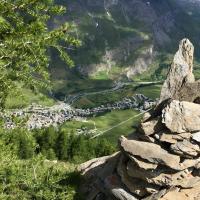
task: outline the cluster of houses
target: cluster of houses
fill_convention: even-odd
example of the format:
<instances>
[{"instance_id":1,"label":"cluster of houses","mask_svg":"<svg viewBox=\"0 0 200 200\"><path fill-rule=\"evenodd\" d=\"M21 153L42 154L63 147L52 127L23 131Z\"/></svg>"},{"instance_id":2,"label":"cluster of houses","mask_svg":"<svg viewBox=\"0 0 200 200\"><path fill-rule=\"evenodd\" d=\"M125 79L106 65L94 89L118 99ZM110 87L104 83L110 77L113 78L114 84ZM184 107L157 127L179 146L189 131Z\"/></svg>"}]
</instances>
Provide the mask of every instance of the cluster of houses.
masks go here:
<instances>
[{"instance_id":1,"label":"cluster of houses","mask_svg":"<svg viewBox=\"0 0 200 200\"><path fill-rule=\"evenodd\" d=\"M82 119L89 117L93 117L113 110L132 109L136 109L142 111L146 110L150 108L155 105L156 102L141 94L138 94L128 98L124 98L123 100L117 102L99 106L99 107L84 109L76 109L65 103L61 103L57 105L50 107L46 107L34 104L24 109L17 110L13 110L9 112L4 116L5 122L5 128L13 128L16 126L13 119L16 118L21 118L26 120L26 125L28 129L38 129L51 126L56 126L62 124L67 121L74 120L78 120Z\"/></svg>"}]
</instances>

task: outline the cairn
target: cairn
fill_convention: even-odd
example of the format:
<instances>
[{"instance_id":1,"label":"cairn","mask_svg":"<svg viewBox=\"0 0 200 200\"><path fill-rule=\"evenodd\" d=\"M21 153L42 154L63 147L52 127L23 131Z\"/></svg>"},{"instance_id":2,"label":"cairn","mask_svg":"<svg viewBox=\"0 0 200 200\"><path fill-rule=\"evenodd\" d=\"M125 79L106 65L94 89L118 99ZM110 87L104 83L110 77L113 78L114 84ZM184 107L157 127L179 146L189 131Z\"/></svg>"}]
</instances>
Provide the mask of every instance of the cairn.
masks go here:
<instances>
[{"instance_id":1,"label":"cairn","mask_svg":"<svg viewBox=\"0 0 200 200\"><path fill-rule=\"evenodd\" d=\"M122 136L119 140L119 145L120 151L110 156L94 159L80 165L78 169L85 178L86 181L82 188L87 196L86 200L181 200L200 200L200 104L200 82L195 81L193 73L193 57L194 47L188 39L184 39L180 42L179 49L175 56L167 77L162 88L159 104L153 110L145 114L136 132L127 138Z\"/></svg>"}]
</instances>

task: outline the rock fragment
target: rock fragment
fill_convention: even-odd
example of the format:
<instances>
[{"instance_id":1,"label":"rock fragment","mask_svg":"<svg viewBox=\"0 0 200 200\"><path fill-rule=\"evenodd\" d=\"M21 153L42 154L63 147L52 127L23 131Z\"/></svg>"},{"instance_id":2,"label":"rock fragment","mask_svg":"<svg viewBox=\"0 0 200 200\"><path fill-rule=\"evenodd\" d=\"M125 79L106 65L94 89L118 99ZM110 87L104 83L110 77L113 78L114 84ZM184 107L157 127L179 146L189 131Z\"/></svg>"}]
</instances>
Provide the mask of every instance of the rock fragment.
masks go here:
<instances>
[{"instance_id":1,"label":"rock fragment","mask_svg":"<svg viewBox=\"0 0 200 200\"><path fill-rule=\"evenodd\" d=\"M174 143L176 144L172 144L170 148L171 150L171 151L184 157L188 157L188 156L192 157L196 157L200 151L200 149L198 145L197 144L193 144L190 142L186 140L183 140L185 141Z\"/></svg>"},{"instance_id":2,"label":"rock fragment","mask_svg":"<svg viewBox=\"0 0 200 200\"><path fill-rule=\"evenodd\" d=\"M123 151L134 156L139 156L139 157L148 161L155 164L159 164L167 166L171 168L177 169L177 168L179 165L180 161L180 157L169 153L156 144L146 142L131 140L127 140L124 136L123 138L122 136L120 145Z\"/></svg>"},{"instance_id":3,"label":"rock fragment","mask_svg":"<svg viewBox=\"0 0 200 200\"><path fill-rule=\"evenodd\" d=\"M163 126L161 118L155 118L157 119L153 119L149 121L142 123L141 124L140 129L141 127L141 131L144 135L149 136L154 134L162 130L164 126Z\"/></svg>"},{"instance_id":4,"label":"rock fragment","mask_svg":"<svg viewBox=\"0 0 200 200\"><path fill-rule=\"evenodd\" d=\"M200 105L194 103L182 101L182 102L175 100L173 100L167 107L163 109L162 114L162 121L171 132L179 133L192 132L190 133L200 131Z\"/></svg>"},{"instance_id":5,"label":"rock fragment","mask_svg":"<svg viewBox=\"0 0 200 200\"><path fill-rule=\"evenodd\" d=\"M192 139L196 141L196 142L200 142L200 132L198 132L193 134L192 135Z\"/></svg>"},{"instance_id":6,"label":"rock fragment","mask_svg":"<svg viewBox=\"0 0 200 200\"><path fill-rule=\"evenodd\" d=\"M179 141L183 141L183 140L191 138L191 135L193 134L189 133L183 133L179 134L171 133L170 131L164 130L162 131L157 134L155 134L156 139L157 139L161 142L165 142L167 143L174 144L178 142Z\"/></svg>"}]
</instances>

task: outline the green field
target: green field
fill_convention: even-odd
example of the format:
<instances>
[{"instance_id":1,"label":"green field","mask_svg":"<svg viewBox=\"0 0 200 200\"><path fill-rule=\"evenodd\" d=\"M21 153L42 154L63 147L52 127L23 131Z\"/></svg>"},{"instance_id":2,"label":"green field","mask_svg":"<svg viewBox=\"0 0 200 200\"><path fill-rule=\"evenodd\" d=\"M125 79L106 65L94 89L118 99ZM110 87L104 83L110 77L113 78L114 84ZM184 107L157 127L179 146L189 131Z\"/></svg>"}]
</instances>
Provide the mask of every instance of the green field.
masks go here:
<instances>
[{"instance_id":1,"label":"green field","mask_svg":"<svg viewBox=\"0 0 200 200\"><path fill-rule=\"evenodd\" d=\"M154 99L159 98L162 85L161 84L157 84L155 85L151 85L147 86L143 85L143 86L139 87L134 91L137 93L139 93L144 95L150 98Z\"/></svg>"},{"instance_id":2,"label":"green field","mask_svg":"<svg viewBox=\"0 0 200 200\"><path fill-rule=\"evenodd\" d=\"M70 133L71 132L76 132L76 129L80 129L85 127L89 130L97 128L96 132L97 134L105 131L134 116L138 115L139 112L131 109L129 110L116 110L111 112L104 115L93 118L89 118L86 122L73 121L67 122L62 126L62 129ZM138 116L134 118L118 127L111 129L113 130L108 131L99 137L107 138L109 142L115 145L117 144L118 139L120 135L129 135L129 134L134 132L134 127L132 127L137 125L141 118L141 116Z\"/></svg>"},{"instance_id":3,"label":"green field","mask_svg":"<svg viewBox=\"0 0 200 200\"><path fill-rule=\"evenodd\" d=\"M112 103L119 101L126 97L130 97L138 93L143 94L148 97L152 99L160 98L159 97L162 84L142 84L134 83L134 82L130 85L124 86L123 88L117 91L114 91L109 93L93 94L85 96L82 97L75 102L73 104L74 107L81 108L90 108L99 106L103 104Z\"/></svg>"},{"instance_id":4,"label":"green field","mask_svg":"<svg viewBox=\"0 0 200 200\"><path fill-rule=\"evenodd\" d=\"M11 92L8 97L6 101L6 105L4 106L8 109L10 109L21 108L26 107L33 103L34 103L45 106L51 106L55 104L55 100L54 100L46 95L40 92L36 93L35 93L29 89L25 88L20 88L16 91L18 92Z\"/></svg>"}]
</instances>

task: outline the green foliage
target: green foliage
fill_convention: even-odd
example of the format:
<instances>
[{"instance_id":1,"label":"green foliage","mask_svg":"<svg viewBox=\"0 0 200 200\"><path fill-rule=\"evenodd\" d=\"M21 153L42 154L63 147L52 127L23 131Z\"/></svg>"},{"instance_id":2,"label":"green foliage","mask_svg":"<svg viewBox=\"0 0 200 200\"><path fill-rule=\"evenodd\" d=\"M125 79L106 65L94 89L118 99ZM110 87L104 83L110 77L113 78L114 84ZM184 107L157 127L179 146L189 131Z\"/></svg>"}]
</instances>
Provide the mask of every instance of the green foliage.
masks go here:
<instances>
[{"instance_id":1,"label":"green foliage","mask_svg":"<svg viewBox=\"0 0 200 200\"><path fill-rule=\"evenodd\" d=\"M4 200L5 199L34 199L51 200L55 199L62 200L70 200L75 199L79 200L84 199L80 192L77 192L79 186L82 181L81 177L75 170L76 166L75 164L81 163L89 159L106 155L113 153L115 149L106 139L97 139L91 140L86 136L80 136L68 133L59 129L57 130L52 127L49 128L32 132L24 129L6 130L0 131L0 179L0 199ZM60 160L66 161L62 163Z\"/></svg>"},{"instance_id":2,"label":"green foliage","mask_svg":"<svg viewBox=\"0 0 200 200\"><path fill-rule=\"evenodd\" d=\"M155 100L157 98L159 98L162 85L163 84L152 84L148 85L144 85L142 86L137 88L136 91L137 92L145 95L146 96L147 96Z\"/></svg>"},{"instance_id":3,"label":"green foliage","mask_svg":"<svg viewBox=\"0 0 200 200\"><path fill-rule=\"evenodd\" d=\"M96 140L100 141L102 139L106 139L109 143L112 146L116 147L119 138L122 134L126 136L127 136L135 131L134 127L132 126L137 126L137 125L140 121L142 116L137 116L140 112L133 109L128 109L130 110L114 110L103 115L95 117L89 118L88 117L87 122L83 121L69 121L64 124L63 123L62 130L63 130L68 133L77 132L77 129L84 129L88 130L95 131L97 134L106 131L104 130L109 130L102 135ZM129 118L133 118L134 119L130 120L118 127L114 128L113 127L126 120L131 119ZM132 116L136 116L135 118Z\"/></svg>"},{"instance_id":4,"label":"green foliage","mask_svg":"<svg viewBox=\"0 0 200 200\"><path fill-rule=\"evenodd\" d=\"M59 160L66 161L74 163L81 163L90 159L103 156L112 154L116 150L115 146L108 141L103 138L99 139L90 139L89 136L81 135L76 135L72 133L69 133L64 130L58 129L58 130L52 127L48 127L50 128L40 130L36 130L32 132L28 131L24 129L18 129L2 132L0 135L0 140L2 140L7 144L12 144L13 149L14 149L17 156L21 159L27 159L32 158L36 155L41 154L50 160Z\"/></svg>"},{"instance_id":5,"label":"green foliage","mask_svg":"<svg viewBox=\"0 0 200 200\"><path fill-rule=\"evenodd\" d=\"M31 104L34 103L45 106L53 106L55 103L54 99L50 98L45 92L39 93L41 92L34 93L31 89L25 88L20 87L20 85L16 88L15 89L17 90L12 90L7 97L5 104L5 109L17 109L27 107Z\"/></svg>"},{"instance_id":6,"label":"green foliage","mask_svg":"<svg viewBox=\"0 0 200 200\"><path fill-rule=\"evenodd\" d=\"M75 194L78 186L81 182L80 177L74 170L74 166L70 165L66 163L54 163L50 161L45 160L44 156L35 156L31 159L27 160L20 160L14 155L12 155L12 149L4 144L0 143L1 152L0 153L1 160L0 161L0 200L8 199L12 200L21 199L51 200L55 199L62 200L69 200L76 199ZM81 195L77 199L82 200Z\"/></svg>"},{"instance_id":7,"label":"green foliage","mask_svg":"<svg viewBox=\"0 0 200 200\"><path fill-rule=\"evenodd\" d=\"M7 144L12 144L15 151L18 156L23 159L27 159L33 157L33 156L35 152L36 145L35 141L32 136L27 130L21 129L18 129L14 130L9 130L7 131L1 130L0 140L1 139Z\"/></svg>"},{"instance_id":8,"label":"green foliage","mask_svg":"<svg viewBox=\"0 0 200 200\"><path fill-rule=\"evenodd\" d=\"M61 6L55 6L53 0L16 0L1 0L0 3L0 69L1 72L0 77L0 85L1 89L0 96L0 104L2 108L5 104L5 101L11 89L13 89L17 82L21 82L35 90L38 85L47 87L49 77L48 73L49 59L48 52L50 48L54 48L59 52L60 56L69 66L73 66L73 63L66 50L73 45L78 46L79 42L73 38L69 32L70 26L69 24L64 24L54 29L49 30L47 24L51 17L55 15L59 15L65 12L65 8Z\"/></svg>"},{"instance_id":9,"label":"green foliage","mask_svg":"<svg viewBox=\"0 0 200 200\"><path fill-rule=\"evenodd\" d=\"M91 140L88 136L82 135L76 135L72 133L69 133L63 130L57 130L52 127L50 127L50 128L42 130L35 131L33 135L39 148L37 152L40 152L44 155L49 159L56 159L63 160L76 163L80 163L93 158L108 155L114 152L115 149L114 146L104 139L95 139Z\"/></svg>"}]
</instances>

